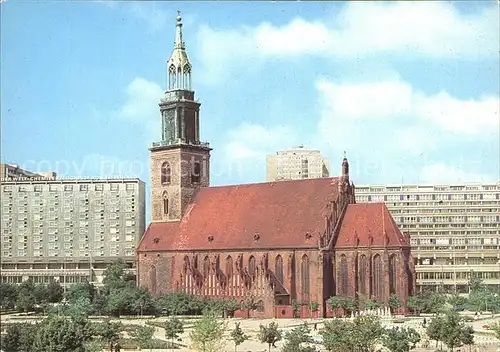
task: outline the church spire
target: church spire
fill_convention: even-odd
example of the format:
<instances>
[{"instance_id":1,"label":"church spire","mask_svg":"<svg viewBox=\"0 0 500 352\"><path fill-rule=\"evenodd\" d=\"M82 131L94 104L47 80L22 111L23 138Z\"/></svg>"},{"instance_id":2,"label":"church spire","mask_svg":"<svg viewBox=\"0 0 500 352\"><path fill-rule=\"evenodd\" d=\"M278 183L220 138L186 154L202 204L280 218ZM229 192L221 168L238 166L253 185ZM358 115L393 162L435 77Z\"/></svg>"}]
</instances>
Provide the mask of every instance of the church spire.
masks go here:
<instances>
[{"instance_id":1,"label":"church spire","mask_svg":"<svg viewBox=\"0 0 500 352\"><path fill-rule=\"evenodd\" d=\"M167 82L167 91L176 90L186 90L191 91L191 65L186 51L182 33L182 19L180 11L178 11L175 39L173 52L167 64L167 73L168 77Z\"/></svg>"}]
</instances>

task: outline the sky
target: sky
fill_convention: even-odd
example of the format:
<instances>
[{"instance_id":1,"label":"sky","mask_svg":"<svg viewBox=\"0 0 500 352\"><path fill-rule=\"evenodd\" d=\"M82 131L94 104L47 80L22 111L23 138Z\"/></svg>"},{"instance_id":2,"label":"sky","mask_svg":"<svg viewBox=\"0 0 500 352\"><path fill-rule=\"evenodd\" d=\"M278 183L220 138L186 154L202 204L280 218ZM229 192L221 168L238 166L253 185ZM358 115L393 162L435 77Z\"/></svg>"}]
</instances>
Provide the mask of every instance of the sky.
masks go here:
<instances>
[{"instance_id":1,"label":"sky","mask_svg":"<svg viewBox=\"0 0 500 352\"><path fill-rule=\"evenodd\" d=\"M266 154L299 145L320 150L331 162L331 175L338 175L345 150L351 166L351 178L355 184L369 184L498 182L500 178L500 138L499 7L496 1L424 2L198 2L39 1L3 0L1 5L1 160L35 171L56 171L60 177L139 177L149 183L149 146L161 136L158 103L166 87L165 65L173 49L177 10L182 10L184 38L193 69L193 85L201 105L201 139L211 143L211 184L216 185L264 182Z\"/></svg>"}]
</instances>

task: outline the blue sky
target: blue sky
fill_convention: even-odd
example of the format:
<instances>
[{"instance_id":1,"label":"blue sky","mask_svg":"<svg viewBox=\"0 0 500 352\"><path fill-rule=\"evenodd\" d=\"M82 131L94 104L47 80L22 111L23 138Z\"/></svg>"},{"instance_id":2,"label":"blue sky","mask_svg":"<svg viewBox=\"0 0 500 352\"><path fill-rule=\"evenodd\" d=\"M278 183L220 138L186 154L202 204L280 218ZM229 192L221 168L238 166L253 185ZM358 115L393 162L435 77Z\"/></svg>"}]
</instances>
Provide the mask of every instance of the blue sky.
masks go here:
<instances>
[{"instance_id":1,"label":"blue sky","mask_svg":"<svg viewBox=\"0 0 500 352\"><path fill-rule=\"evenodd\" d=\"M500 180L499 150L499 11L497 2L350 2L76 2L62 1L42 2L9 0L1 4L2 162L16 163L34 171L54 170L61 176L136 176L149 181L149 144L160 138L160 118L157 104L165 88L165 66L173 47L176 11L182 9L186 47L194 68L193 84L201 104L201 137L212 144L212 185L265 181L265 154L301 144L321 150L331 161L333 175L338 174L344 149L351 163L351 177L356 184L490 182Z\"/></svg>"}]
</instances>

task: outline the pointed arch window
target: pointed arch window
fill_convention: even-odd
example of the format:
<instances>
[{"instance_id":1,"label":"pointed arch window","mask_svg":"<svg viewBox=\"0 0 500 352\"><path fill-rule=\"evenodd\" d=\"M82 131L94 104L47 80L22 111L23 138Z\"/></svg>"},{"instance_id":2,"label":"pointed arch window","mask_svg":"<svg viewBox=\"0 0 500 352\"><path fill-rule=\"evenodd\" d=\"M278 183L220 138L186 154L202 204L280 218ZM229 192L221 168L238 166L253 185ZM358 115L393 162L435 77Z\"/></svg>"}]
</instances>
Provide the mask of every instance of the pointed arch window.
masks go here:
<instances>
[{"instance_id":1,"label":"pointed arch window","mask_svg":"<svg viewBox=\"0 0 500 352\"><path fill-rule=\"evenodd\" d=\"M149 277L149 281L150 285L149 286L149 290L151 294L156 294L157 287L156 280L157 275L156 270L156 268L153 264L150 268Z\"/></svg>"},{"instance_id":2,"label":"pointed arch window","mask_svg":"<svg viewBox=\"0 0 500 352\"><path fill-rule=\"evenodd\" d=\"M256 263L255 258L254 256L250 256L249 260L248 269L249 273L253 278L256 274Z\"/></svg>"},{"instance_id":3,"label":"pointed arch window","mask_svg":"<svg viewBox=\"0 0 500 352\"><path fill-rule=\"evenodd\" d=\"M208 276L210 269L210 260L208 256L207 255L204 259L203 268L203 274L206 278Z\"/></svg>"},{"instance_id":4,"label":"pointed arch window","mask_svg":"<svg viewBox=\"0 0 500 352\"><path fill-rule=\"evenodd\" d=\"M397 259L395 255L392 255L389 260L389 282L390 294L396 294L397 286Z\"/></svg>"},{"instance_id":5,"label":"pointed arch window","mask_svg":"<svg viewBox=\"0 0 500 352\"><path fill-rule=\"evenodd\" d=\"M200 183L201 175L201 169L200 162L196 161L195 163L194 161L191 177L191 183Z\"/></svg>"},{"instance_id":6,"label":"pointed arch window","mask_svg":"<svg viewBox=\"0 0 500 352\"><path fill-rule=\"evenodd\" d=\"M163 206L163 214L166 215L168 214L169 210L169 202L168 193L165 191L164 191L162 196Z\"/></svg>"},{"instance_id":7,"label":"pointed arch window","mask_svg":"<svg viewBox=\"0 0 500 352\"><path fill-rule=\"evenodd\" d=\"M373 260L373 295L377 300L382 301L384 300L383 289L382 265L382 261L380 255L376 255Z\"/></svg>"},{"instance_id":8,"label":"pointed arch window","mask_svg":"<svg viewBox=\"0 0 500 352\"><path fill-rule=\"evenodd\" d=\"M277 255L275 261L275 273L277 280L281 283L285 282L284 281L283 268L283 260L281 256L282 255Z\"/></svg>"},{"instance_id":9,"label":"pointed arch window","mask_svg":"<svg viewBox=\"0 0 500 352\"><path fill-rule=\"evenodd\" d=\"M171 167L169 162L164 162L161 167L161 184L163 185L172 183L171 182Z\"/></svg>"},{"instance_id":10,"label":"pointed arch window","mask_svg":"<svg viewBox=\"0 0 500 352\"><path fill-rule=\"evenodd\" d=\"M340 262L340 296L346 297L349 293L349 289L348 266L347 259L345 255L341 255Z\"/></svg>"},{"instance_id":11,"label":"pointed arch window","mask_svg":"<svg viewBox=\"0 0 500 352\"><path fill-rule=\"evenodd\" d=\"M198 269L198 255L195 255L193 259L193 267L194 269Z\"/></svg>"},{"instance_id":12,"label":"pointed arch window","mask_svg":"<svg viewBox=\"0 0 500 352\"><path fill-rule=\"evenodd\" d=\"M226 270L225 268L226 275L228 279L232 277L233 273L233 263L231 255L226 258Z\"/></svg>"},{"instance_id":13,"label":"pointed arch window","mask_svg":"<svg viewBox=\"0 0 500 352\"><path fill-rule=\"evenodd\" d=\"M303 296L304 299L308 299L308 297L310 293L310 275L309 260L307 255L304 255L301 260L301 280Z\"/></svg>"},{"instance_id":14,"label":"pointed arch window","mask_svg":"<svg viewBox=\"0 0 500 352\"><path fill-rule=\"evenodd\" d=\"M365 255L361 255L358 260L358 290L362 295L366 295L367 294L366 285L366 278L367 264L367 260Z\"/></svg>"}]
</instances>

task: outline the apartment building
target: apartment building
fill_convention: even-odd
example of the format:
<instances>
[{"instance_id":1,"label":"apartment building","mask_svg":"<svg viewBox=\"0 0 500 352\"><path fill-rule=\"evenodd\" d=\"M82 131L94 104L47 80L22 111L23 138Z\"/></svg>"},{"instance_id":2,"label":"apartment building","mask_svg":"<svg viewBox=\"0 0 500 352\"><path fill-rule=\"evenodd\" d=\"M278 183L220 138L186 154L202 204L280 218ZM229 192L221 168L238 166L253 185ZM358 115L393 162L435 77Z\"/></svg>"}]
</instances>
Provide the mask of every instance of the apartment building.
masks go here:
<instances>
[{"instance_id":1,"label":"apartment building","mask_svg":"<svg viewBox=\"0 0 500 352\"><path fill-rule=\"evenodd\" d=\"M356 200L360 202L385 202L402 232L411 234L412 253L416 261L417 287L442 287L447 290L467 291L467 284L472 272L480 276L487 285L500 289L500 182L495 184L429 185L401 185L387 186L365 185L356 186Z\"/></svg>"},{"instance_id":2,"label":"apartment building","mask_svg":"<svg viewBox=\"0 0 500 352\"><path fill-rule=\"evenodd\" d=\"M86 280L98 284L102 281L102 274L107 266L118 258L122 258L132 269L135 262L135 247L145 230L145 183L138 179L60 179L42 177L32 174L21 173L20 177L4 178L1 183L1 282L19 283L30 278L36 283L47 283L55 279L64 284L69 284Z\"/></svg>"},{"instance_id":3,"label":"apartment building","mask_svg":"<svg viewBox=\"0 0 500 352\"><path fill-rule=\"evenodd\" d=\"M267 168L266 172L267 176L267 181L293 180L298 179L328 177L330 168L329 161L321 156L321 152L318 150L308 149L303 146L297 146L299 147L276 152L276 155L267 155Z\"/></svg>"}]
</instances>

